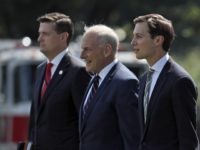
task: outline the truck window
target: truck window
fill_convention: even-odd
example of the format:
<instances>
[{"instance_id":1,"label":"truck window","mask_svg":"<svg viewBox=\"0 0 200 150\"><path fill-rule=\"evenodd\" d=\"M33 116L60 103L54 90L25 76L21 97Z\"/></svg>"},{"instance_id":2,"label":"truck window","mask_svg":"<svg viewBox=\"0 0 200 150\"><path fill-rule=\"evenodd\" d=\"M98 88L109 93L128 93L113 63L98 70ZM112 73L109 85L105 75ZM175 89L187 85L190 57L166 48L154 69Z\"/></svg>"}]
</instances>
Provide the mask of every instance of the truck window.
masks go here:
<instances>
[{"instance_id":1,"label":"truck window","mask_svg":"<svg viewBox=\"0 0 200 150\"><path fill-rule=\"evenodd\" d=\"M35 70L37 66L37 64L24 64L19 66L18 65L15 69L14 74L15 79L14 77L14 103L29 101L31 101L33 96L33 91L35 76Z\"/></svg>"},{"instance_id":2,"label":"truck window","mask_svg":"<svg viewBox=\"0 0 200 150\"><path fill-rule=\"evenodd\" d=\"M7 81L6 74L6 65L2 64L1 66L0 64L0 103L4 103L5 101L6 86L6 79Z\"/></svg>"},{"instance_id":3,"label":"truck window","mask_svg":"<svg viewBox=\"0 0 200 150\"><path fill-rule=\"evenodd\" d=\"M32 100L33 96L33 91L35 79L35 74L36 68L39 63L41 63L41 61L17 61L13 62L12 60L12 63L6 63L2 65L0 65L0 103L7 103L14 104L22 102L27 102Z\"/></svg>"}]
</instances>

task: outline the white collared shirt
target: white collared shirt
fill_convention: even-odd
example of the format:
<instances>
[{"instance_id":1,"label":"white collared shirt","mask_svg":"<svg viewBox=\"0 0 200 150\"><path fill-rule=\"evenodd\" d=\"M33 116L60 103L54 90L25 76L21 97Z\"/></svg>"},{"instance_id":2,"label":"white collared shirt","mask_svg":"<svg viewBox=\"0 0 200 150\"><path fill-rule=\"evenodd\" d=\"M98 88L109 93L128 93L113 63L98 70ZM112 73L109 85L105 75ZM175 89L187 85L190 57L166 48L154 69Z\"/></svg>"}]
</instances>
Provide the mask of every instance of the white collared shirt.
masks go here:
<instances>
[{"instance_id":1,"label":"white collared shirt","mask_svg":"<svg viewBox=\"0 0 200 150\"><path fill-rule=\"evenodd\" d=\"M101 70L98 75L99 75L100 78L99 83L99 87L100 85L104 79L111 69L118 61L116 58L115 60Z\"/></svg>"},{"instance_id":2,"label":"white collared shirt","mask_svg":"<svg viewBox=\"0 0 200 150\"><path fill-rule=\"evenodd\" d=\"M151 87L150 86L149 100L150 98L152 93L158 78L162 70L166 63L169 59L169 55L167 52L166 55L165 55L161 58L151 67L154 71L152 78Z\"/></svg>"},{"instance_id":3,"label":"white collared shirt","mask_svg":"<svg viewBox=\"0 0 200 150\"><path fill-rule=\"evenodd\" d=\"M51 78L52 78L60 62L64 56L68 51L68 48L67 48L61 52L54 58L53 59L51 62L53 65L51 69ZM48 63L51 61L47 60L47 64Z\"/></svg>"},{"instance_id":4,"label":"white collared shirt","mask_svg":"<svg viewBox=\"0 0 200 150\"><path fill-rule=\"evenodd\" d=\"M118 61L116 58L115 60L101 70L99 74L98 74L100 78L99 81L99 86L98 86L99 88L102 82L105 78L107 74L108 74L111 69ZM84 107L86 103L90 94L92 87L93 86L91 86L87 94L87 96L84 102ZM94 80L92 79L96 76L94 75L91 80Z\"/></svg>"}]
</instances>

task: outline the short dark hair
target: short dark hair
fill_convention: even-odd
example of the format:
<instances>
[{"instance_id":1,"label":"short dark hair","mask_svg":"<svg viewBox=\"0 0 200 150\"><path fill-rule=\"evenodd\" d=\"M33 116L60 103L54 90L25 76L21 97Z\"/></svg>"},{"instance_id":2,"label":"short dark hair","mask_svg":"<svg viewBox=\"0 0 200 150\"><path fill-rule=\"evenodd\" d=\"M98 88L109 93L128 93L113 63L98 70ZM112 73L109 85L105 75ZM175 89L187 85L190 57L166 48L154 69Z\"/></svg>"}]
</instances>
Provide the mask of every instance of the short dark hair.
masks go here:
<instances>
[{"instance_id":1,"label":"short dark hair","mask_svg":"<svg viewBox=\"0 0 200 150\"><path fill-rule=\"evenodd\" d=\"M55 25L55 30L59 35L59 33L68 32L69 36L67 41L67 45L71 39L74 32L73 23L69 16L66 15L61 13L55 12L51 12L53 13L48 13L37 18L37 21L41 23L46 23L44 22L50 23L54 23Z\"/></svg>"},{"instance_id":2,"label":"short dark hair","mask_svg":"<svg viewBox=\"0 0 200 150\"><path fill-rule=\"evenodd\" d=\"M133 20L134 24L140 23L142 22L146 22L149 28L149 32L152 38L153 38L158 35L162 35L164 38L163 48L166 52L170 50L169 49L172 43L175 38L175 34L173 26L171 21L165 18L161 15L157 14L146 14L148 15L140 16L138 17Z\"/></svg>"}]
</instances>

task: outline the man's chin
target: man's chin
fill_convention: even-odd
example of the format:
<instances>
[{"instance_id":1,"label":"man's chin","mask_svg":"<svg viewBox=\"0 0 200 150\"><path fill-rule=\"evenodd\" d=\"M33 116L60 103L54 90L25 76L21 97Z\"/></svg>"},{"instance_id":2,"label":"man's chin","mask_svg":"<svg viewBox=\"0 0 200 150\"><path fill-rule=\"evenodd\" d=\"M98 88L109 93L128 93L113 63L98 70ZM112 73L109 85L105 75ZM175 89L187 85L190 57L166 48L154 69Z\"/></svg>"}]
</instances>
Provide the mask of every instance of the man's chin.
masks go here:
<instances>
[{"instance_id":1,"label":"man's chin","mask_svg":"<svg viewBox=\"0 0 200 150\"><path fill-rule=\"evenodd\" d=\"M143 57L141 57L141 56L136 54L136 58L139 59L143 59Z\"/></svg>"},{"instance_id":2,"label":"man's chin","mask_svg":"<svg viewBox=\"0 0 200 150\"><path fill-rule=\"evenodd\" d=\"M44 55L45 54L48 52L44 49L40 49L40 53L41 51Z\"/></svg>"},{"instance_id":3,"label":"man's chin","mask_svg":"<svg viewBox=\"0 0 200 150\"><path fill-rule=\"evenodd\" d=\"M86 70L87 72L91 72L91 71L86 65Z\"/></svg>"},{"instance_id":4,"label":"man's chin","mask_svg":"<svg viewBox=\"0 0 200 150\"><path fill-rule=\"evenodd\" d=\"M41 52L45 52L45 50L41 48L40 50Z\"/></svg>"},{"instance_id":5,"label":"man's chin","mask_svg":"<svg viewBox=\"0 0 200 150\"><path fill-rule=\"evenodd\" d=\"M92 70L86 66L86 70L90 75L94 75L95 74L93 70Z\"/></svg>"}]
</instances>

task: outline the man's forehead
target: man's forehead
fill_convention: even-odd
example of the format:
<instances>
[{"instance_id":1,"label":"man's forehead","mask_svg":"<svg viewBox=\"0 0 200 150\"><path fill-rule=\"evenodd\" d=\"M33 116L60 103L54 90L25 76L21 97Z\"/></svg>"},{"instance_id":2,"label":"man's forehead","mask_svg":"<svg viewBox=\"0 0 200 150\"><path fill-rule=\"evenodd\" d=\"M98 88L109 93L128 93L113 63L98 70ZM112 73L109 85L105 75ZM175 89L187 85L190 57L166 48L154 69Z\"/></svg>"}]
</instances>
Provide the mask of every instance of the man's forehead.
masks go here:
<instances>
[{"instance_id":1,"label":"man's forehead","mask_svg":"<svg viewBox=\"0 0 200 150\"><path fill-rule=\"evenodd\" d=\"M148 26L146 22L140 22L142 23L137 23L135 26L133 31L136 32L136 31L139 32L144 32L145 33L149 31L149 30Z\"/></svg>"}]
</instances>

